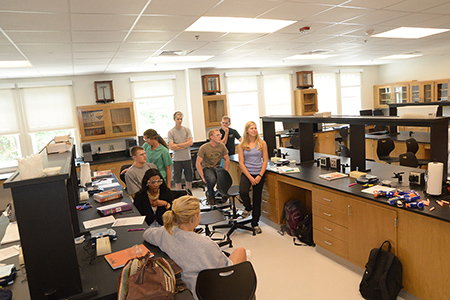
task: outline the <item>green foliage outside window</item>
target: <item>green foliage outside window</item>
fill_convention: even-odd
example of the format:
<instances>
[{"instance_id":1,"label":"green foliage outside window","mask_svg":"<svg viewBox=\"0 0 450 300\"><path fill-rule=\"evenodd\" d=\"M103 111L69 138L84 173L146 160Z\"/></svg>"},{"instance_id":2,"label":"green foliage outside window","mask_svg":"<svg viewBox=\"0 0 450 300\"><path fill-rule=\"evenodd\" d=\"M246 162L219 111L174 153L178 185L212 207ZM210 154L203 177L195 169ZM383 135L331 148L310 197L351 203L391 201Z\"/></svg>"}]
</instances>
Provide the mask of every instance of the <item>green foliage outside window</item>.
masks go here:
<instances>
[{"instance_id":1,"label":"green foliage outside window","mask_svg":"<svg viewBox=\"0 0 450 300\"><path fill-rule=\"evenodd\" d=\"M18 149L17 141L15 137L11 136L0 136L0 162L4 162L11 161L15 159L19 156Z\"/></svg>"}]
</instances>

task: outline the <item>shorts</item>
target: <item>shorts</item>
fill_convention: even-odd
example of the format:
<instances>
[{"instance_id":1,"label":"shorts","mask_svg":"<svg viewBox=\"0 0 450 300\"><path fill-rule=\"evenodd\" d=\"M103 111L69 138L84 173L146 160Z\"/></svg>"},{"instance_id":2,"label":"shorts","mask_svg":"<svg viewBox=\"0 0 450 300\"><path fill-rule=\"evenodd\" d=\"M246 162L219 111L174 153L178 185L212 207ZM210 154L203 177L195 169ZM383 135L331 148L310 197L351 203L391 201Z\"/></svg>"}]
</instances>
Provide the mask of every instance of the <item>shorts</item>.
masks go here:
<instances>
[{"instance_id":1,"label":"shorts","mask_svg":"<svg viewBox=\"0 0 450 300\"><path fill-rule=\"evenodd\" d=\"M193 180L193 172L191 162L191 160L187 160L185 161L175 161L173 162L174 174L174 179L175 183L181 183L182 173L183 168L184 170L185 178L186 182L192 182Z\"/></svg>"}]
</instances>

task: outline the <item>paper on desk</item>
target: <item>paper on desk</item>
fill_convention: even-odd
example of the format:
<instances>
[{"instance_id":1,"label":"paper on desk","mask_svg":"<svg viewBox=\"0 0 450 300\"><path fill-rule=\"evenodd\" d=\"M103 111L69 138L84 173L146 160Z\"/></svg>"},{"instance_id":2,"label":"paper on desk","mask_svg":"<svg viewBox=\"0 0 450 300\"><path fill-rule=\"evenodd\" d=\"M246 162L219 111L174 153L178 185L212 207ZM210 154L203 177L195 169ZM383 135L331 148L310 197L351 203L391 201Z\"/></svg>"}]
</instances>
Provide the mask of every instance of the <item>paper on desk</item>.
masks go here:
<instances>
[{"instance_id":1,"label":"paper on desk","mask_svg":"<svg viewBox=\"0 0 450 300\"><path fill-rule=\"evenodd\" d=\"M115 219L113 215L105 217L97 218L92 220L84 221L83 224L86 230L87 229L88 229L113 223L115 222Z\"/></svg>"},{"instance_id":2,"label":"paper on desk","mask_svg":"<svg viewBox=\"0 0 450 300\"><path fill-rule=\"evenodd\" d=\"M102 184L98 184L98 187L100 187L104 189L111 188L119 186L121 186L120 183L115 182L115 183Z\"/></svg>"},{"instance_id":3,"label":"paper on desk","mask_svg":"<svg viewBox=\"0 0 450 300\"><path fill-rule=\"evenodd\" d=\"M391 191L396 190L395 188L384 186L379 185L375 185L375 186L365 189L361 190L361 192L372 194L373 194L374 191Z\"/></svg>"},{"instance_id":4,"label":"paper on desk","mask_svg":"<svg viewBox=\"0 0 450 300\"><path fill-rule=\"evenodd\" d=\"M13 242L19 241L20 239L17 222L10 222L7 227L3 238L1 241L1 245Z\"/></svg>"},{"instance_id":5,"label":"paper on desk","mask_svg":"<svg viewBox=\"0 0 450 300\"><path fill-rule=\"evenodd\" d=\"M145 216L137 216L133 217L121 218L116 219L116 220L112 226L113 227L123 226L138 225L143 224L144 220L145 220Z\"/></svg>"},{"instance_id":6,"label":"paper on desk","mask_svg":"<svg viewBox=\"0 0 450 300\"><path fill-rule=\"evenodd\" d=\"M16 246L12 246L7 248L0 249L0 261L2 261L17 255L19 255L19 247L17 244Z\"/></svg>"}]
</instances>

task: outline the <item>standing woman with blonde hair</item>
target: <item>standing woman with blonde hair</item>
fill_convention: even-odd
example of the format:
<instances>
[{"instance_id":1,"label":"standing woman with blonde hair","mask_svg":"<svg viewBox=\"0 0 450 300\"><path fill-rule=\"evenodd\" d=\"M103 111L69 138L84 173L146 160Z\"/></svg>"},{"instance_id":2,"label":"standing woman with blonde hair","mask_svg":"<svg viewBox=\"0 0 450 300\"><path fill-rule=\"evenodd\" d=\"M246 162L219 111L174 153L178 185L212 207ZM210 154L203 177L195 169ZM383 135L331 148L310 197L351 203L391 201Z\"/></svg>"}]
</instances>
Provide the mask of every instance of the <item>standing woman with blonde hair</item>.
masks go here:
<instances>
[{"instance_id":1,"label":"standing woman with blonde hair","mask_svg":"<svg viewBox=\"0 0 450 300\"><path fill-rule=\"evenodd\" d=\"M172 175L170 166L174 163L173 162L169 153L169 148L167 144L163 138L158 134L156 130L152 129L148 129L143 134L145 142L143 146L142 146L146 152L147 162L154 163L157 167L167 184L170 190Z\"/></svg>"},{"instance_id":2,"label":"standing woman with blonde hair","mask_svg":"<svg viewBox=\"0 0 450 300\"><path fill-rule=\"evenodd\" d=\"M268 152L266 142L260 138L255 121L250 121L246 123L245 128L243 141L238 145L239 163L242 173L240 180L239 191L240 195L245 207L245 209L241 216L245 218L252 214L251 226L254 228L256 233L259 234L263 232L259 226L259 221L261 214L261 203L262 193L265 177L265 173L268 163ZM251 203L249 192L251 187L253 187L253 200Z\"/></svg>"},{"instance_id":3,"label":"standing woman with blonde hair","mask_svg":"<svg viewBox=\"0 0 450 300\"><path fill-rule=\"evenodd\" d=\"M143 235L144 240L158 247L179 265L183 270L181 275L182 279L190 290L195 294L195 287L198 274L201 270L213 268L217 268L239 263L248 260L245 248L236 248L229 257L225 256L217 244L208 237L194 232L200 221L200 200L192 196L183 196L173 201L172 208L163 215L164 227L152 227L147 229Z\"/></svg>"}]
</instances>

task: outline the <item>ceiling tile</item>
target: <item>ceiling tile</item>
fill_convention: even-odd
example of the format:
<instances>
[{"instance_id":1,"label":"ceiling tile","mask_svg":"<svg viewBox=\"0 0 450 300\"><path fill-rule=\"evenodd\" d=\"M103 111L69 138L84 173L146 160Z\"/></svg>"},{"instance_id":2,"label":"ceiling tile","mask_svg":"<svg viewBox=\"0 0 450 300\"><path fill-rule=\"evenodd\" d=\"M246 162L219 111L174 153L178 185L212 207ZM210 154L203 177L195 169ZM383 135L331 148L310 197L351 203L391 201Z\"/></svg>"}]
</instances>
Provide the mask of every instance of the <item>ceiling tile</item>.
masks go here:
<instances>
[{"instance_id":1,"label":"ceiling tile","mask_svg":"<svg viewBox=\"0 0 450 300\"><path fill-rule=\"evenodd\" d=\"M36 13L26 13L4 12L0 12L0 27L4 30L45 30L50 31L55 30L56 27L59 30L70 30L69 15L67 14Z\"/></svg>"},{"instance_id":2,"label":"ceiling tile","mask_svg":"<svg viewBox=\"0 0 450 300\"><path fill-rule=\"evenodd\" d=\"M310 20L313 21L339 22L343 22L347 20L363 16L371 12L371 10L367 9L356 8L338 7L334 7L321 13L304 19L306 21Z\"/></svg>"},{"instance_id":3,"label":"ceiling tile","mask_svg":"<svg viewBox=\"0 0 450 300\"><path fill-rule=\"evenodd\" d=\"M196 21L197 17L185 16L167 16L147 15L143 15L139 20L135 26L135 30L156 30L179 31L184 30Z\"/></svg>"},{"instance_id":4,"label":"ceiling tile","mask_svg":"<svg viewBox=\"0 0 450 300\"><path fill-rule=\"evenodd\" d=\"M138 43L124 42L120 47L119 51L155 51L159 49L165 45L165 42L144 42Z\"/></svg>"},{"instance_id":5,"label":"ceiling tile","mask_svg":"<svg viewBox=\"0 0 450 300\"><path fill-rule=\"evenodd\" d=\"M69 0L57 0L59 1L51 0L35 0L31 1L27 0L15 0L11 1L1 1L1 11L19 11L42 12L69 12Z\"/></svg>"},{"instance_id":6,"label":"ceiling tile","mask_svg":"<svg viewBox=\"0 0 450 300\"><path fill-rule=\"evenodd\" d=\"M72 49L70 43L17 43L17 45L20 49L22 51L27 55L28 52L33 53L47 53L62 52L71 53Z\"/></svg>"},{"instance_id":7,"label":"ceiling tile","mask_svg":"<svg viewBox=\"0 0 450 300\"><path fill-rule=\"evenodd\" d=\"M144 13L147 14L180 15L193 16L199 16L206 12L212 8L216 5L222 1L218 0L188 0L190 1L182 0L152 0L147 8Z\"/></svg>"},{"instance_id":8,"label":"ceiling tile","mask_svg":"<svg viewBox=\"0 0 450 300\"><path fill-rule=\"evenodd\" d=\"M404 0L379 0L375 1L361 0L351 0L353 1L349 1L342 5L345 6L360 7L367 8L380 9L388 7L401 2L406 1Z\"/></svg>"},{"instance_id":9,"label":"ceiling tile","mask_svg":"<svg viewBox=\"0 0 450 300\"><path fill-rule=\"evenodd\" d=\"M46 43L50 42L51 43L66 43L71 42L70 31L5 31L6 33L11 39L15 43L41 43L45 41Z\"/></svg>"},{"instance_id":10,"label":"ceiling tile","mask_svg":"<svg viewBox=\"0 0 450 300\"><path fill-rule=\"evenodd\" d=\"M408 13L401 12L397 12L382 10L376 10L378 11L370 12L362 16L352 19L348 22L364 25L373 25L403 17L404 16L408 15Z\"/></svg>"},{"instance_id":11,"label":"ceiling tile","mask_svg":"<svg viewBox=\"0 0 450 300\"><path fill-rule=\"evenodd\" d=\"M211 9L204 14L207 16L216 16L239 17L253 18L257 17L262 18L267 18L264 13L273 9L279 5L278 2L262 0L227 0L225 1L220 1L220 4Z\"/></svg>"},{"instance_id":12,"label":"ceiling tile","mask_svg":"<svg viewBox=\"0 0 450 300\"><path fill-rule=\"evenodd\" d=\"M120 46L120 43L73 43L73 49L74 53L79 52L94 52L113 51L117 51Z\"/></svg>"},{"instance_id":13,"label":"ceiling tile","mask_svg":"<svg viewBox=\"0 0 450 300\"><path fill-rule=\"evenodd\" d=\"M180 32L178 31L135 31L131 32L127 39L127 42L142 42L153 41L151 42L160 41L166 41L171 40ZM192 35L192 39L194 39L195 41L195 39Z\"/></svg>"},{"instance_id":14,"label":"ceiling tile","mask_svg":"<svg viewBox=\"0 0 450 300\"><path fill-rule=\"evenodd\" d=\"M128 15L117 15L95 14L72 14L71 19L71 24L72 30L79 31L104 31L111 31L115 30L122 31L126 31L130 30L133 24L136 19L136 16Z\"/></svg>"},{"instance_id":15,"label":"ceiling tile","mask_svg":"<svg viewBox=\"0 0 450 300\"><path fill-rule=\"evenodd\" d=\"M128 31L72 31L72 41L78 43L97 42L102 43L107 42L114 43L118 43L122 42L126 35Z\"/></svg>"},{"instance_id":16,"label":"ceiling tile","mask_svg":"<svg viewBox=\"0 0 450 300\"><path fill-rule=\"evenodd\" d=\"M449 1L445 1L446 3L432 8L426 9L422 12L427 13L435 13L440 14L444 13L447 15L449 15L450 13L450 3Z\"/></svg>"},{"instance_id":17,"label":"ceiling tile","mask_svg":"<svg viewBox=\"0 0 450 300\"><path fill-rule=\"evenodd\" d=\"M275 19L290 20L301 20L305 19L310 16L317 14L326 10L332 8L332 6L322 5L313 4L313 3L309 4L301 3L286 2L269 11L259 16L261 18Z\"/></svg>"},{"instance_id":18,"label":"ceiling tile","mask_svg":"<svg viewBox=\"0 0 450 300\"><path fill-rule=\"evenodd\" d=\"M448 0L429 0L425 1L421 0L406 0L388 7L389 10L393 10L409 12L422 12L423 10L432 9L443 4L448 3Z\"/></svg>"},{"instance_id":19,"label":"ceiling tile","mask_svg":"<svg viewBox=\"0 0 450 300\"><path fill-rule=\"evenodd\" d=\"M116 0L94 0L96 1L88 0L71 0L70 3L70 8L72 13L84 13L88 14L92 13L99 14L97 13L110 14L140 14L148 0L134 0L130 1Z\"/></svg>"},{"instance_id":20,"label":"ceiling tile","mask_svg":"<svg viewBox=\"0 0 450 300\"><path fill-rule=\"evenodd\" d=\"M417 23L428 21L433 19L436 18L436 15L428 14L413 13L405 16L389 20L389 21L379 23L379 25L393 26L400 27L404 26L408 27L417 27Z\"/></svg>"}]
</instances>

